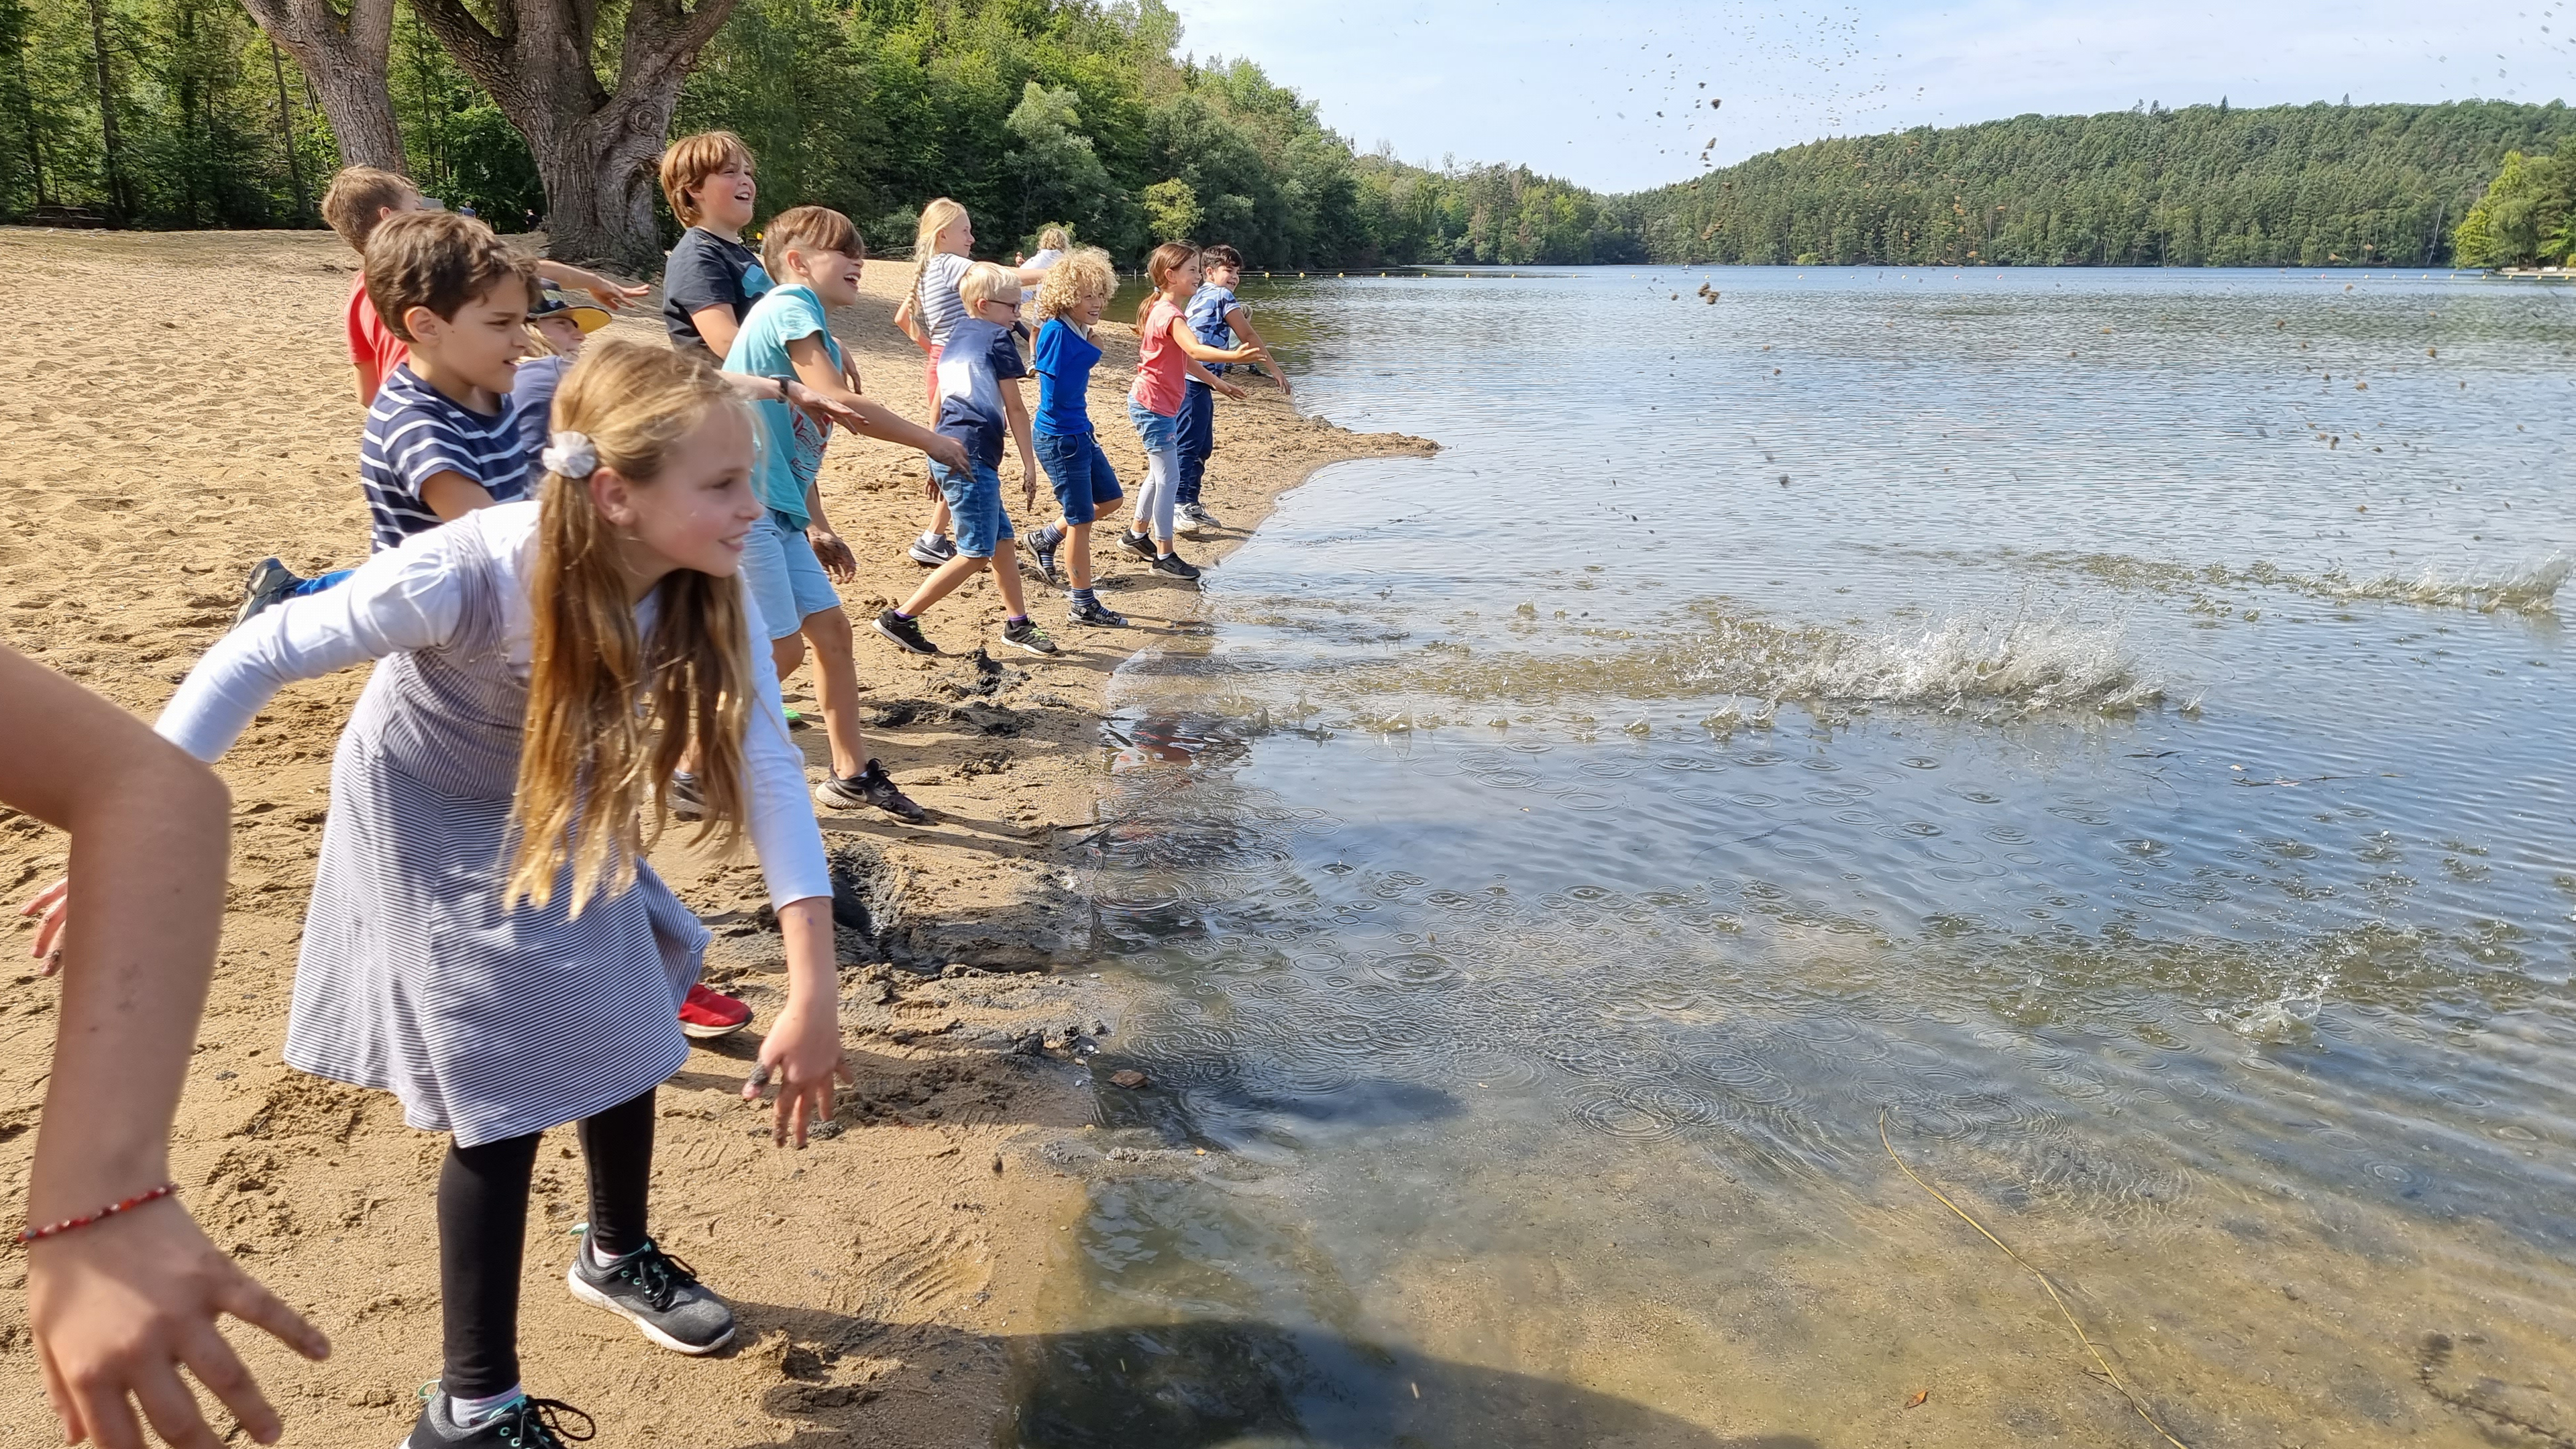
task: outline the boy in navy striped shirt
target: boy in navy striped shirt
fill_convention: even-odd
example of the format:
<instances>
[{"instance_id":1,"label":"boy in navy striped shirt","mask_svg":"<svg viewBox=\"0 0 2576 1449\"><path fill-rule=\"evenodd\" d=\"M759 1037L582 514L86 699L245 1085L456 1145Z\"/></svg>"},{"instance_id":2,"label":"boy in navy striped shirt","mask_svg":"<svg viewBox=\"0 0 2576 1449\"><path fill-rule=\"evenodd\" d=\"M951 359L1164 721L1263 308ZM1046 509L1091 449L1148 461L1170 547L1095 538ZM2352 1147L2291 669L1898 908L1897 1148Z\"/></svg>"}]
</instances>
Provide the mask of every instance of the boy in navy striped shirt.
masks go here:
<instances>
[{"instance_id":1,"label":"boy in navy striped shirt","mask_svg":"<svg viewBox=\"0 0 2576 1449\"><path fill-rule=\"evenodd\" d=\"M371 406L360 449L358 474L369 505L374 549L382 550L473 510L524 496L532 462L511 392L516 361L526 352L526 321L539 293L533 267L478 221L443 212L408 212L386 219L369 239L364 276L368 295L384 323L409 345L410 359L389 374Z\"/></svg>"}]
</instances>

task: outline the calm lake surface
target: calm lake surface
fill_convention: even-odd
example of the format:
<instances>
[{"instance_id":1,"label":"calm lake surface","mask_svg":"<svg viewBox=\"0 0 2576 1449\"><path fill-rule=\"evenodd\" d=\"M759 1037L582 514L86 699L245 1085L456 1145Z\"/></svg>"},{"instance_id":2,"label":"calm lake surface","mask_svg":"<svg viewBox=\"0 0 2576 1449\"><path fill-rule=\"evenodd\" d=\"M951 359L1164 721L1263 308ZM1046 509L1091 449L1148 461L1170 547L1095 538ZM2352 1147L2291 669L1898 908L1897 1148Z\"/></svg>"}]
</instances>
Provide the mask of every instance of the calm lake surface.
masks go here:
<instances>
[{"instance_id":1,"label":"calm lake surface","mask_svg":"<svg viewBox=\"0 0 2576 1449\"><path fill-rule=\"evenodd\" d=\"M2570 1443L2576 1436L2575 654L2556 610L2568 554L2576 292L2415 273L1599 269L1575 273L1254 283L1245 294L1288 351L1308 411L1439 440L1437 459L1354 462L1320 472L1206 582L1204 627L1125 671L1094 868L1095 945L1130 1006L1096 1065L1148 1071L1150 1091L1102 1090L1099 1138L1120 1157L1067 1230L1044 1329L1021 1354L1014 1442L1030 1445L2162 1445L2030 1275L1904 1173L1891 1153L2042 1270L2144 1408L2186 1445Z\"/></svg>"}]
</instances>

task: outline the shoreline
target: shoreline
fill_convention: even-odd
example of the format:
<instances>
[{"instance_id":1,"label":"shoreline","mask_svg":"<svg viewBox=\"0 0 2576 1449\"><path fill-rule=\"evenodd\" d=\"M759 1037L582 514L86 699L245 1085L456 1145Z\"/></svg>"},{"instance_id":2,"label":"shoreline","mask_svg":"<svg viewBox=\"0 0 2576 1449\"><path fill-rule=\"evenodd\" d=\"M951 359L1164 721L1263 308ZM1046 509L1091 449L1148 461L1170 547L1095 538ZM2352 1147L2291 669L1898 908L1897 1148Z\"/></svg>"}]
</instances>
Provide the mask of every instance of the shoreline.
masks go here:
<instances>
[{"instance_id":1,"label":"shoreline","mask_svg":"<svg viewBox=\"0 0 2576 1449\"><path fill-rule=\"evenodd\" d=\"M1085 910L1063 882L1096 806L1104 693L1119 664L1193 622L1198 591L1105 549L1096 554L1102 597L1138 625L1126 631L1056 629L1063 594L1024 573L1033 612L1066 649L1056 657L998 656L1001 607L989 580L969 585L927 617L942 658L903 656L866 627L922 573L899 553L927 512L918 457L845 435L826 458L823 499L861 568L841 592L854 624L870 747L933 820L824 815L826 843L866 920L840 931L845 1035L856 1081L839 1096L836 1135L801 1153L768 1146L765 1121L734 1097L779 991L780 955L755 866L663 842L655 863L716 933L706 975L756 1007L753 1030L697 1049L660 1098L656 1232L738 1306L742 1337L712 1360L667 1356L559 1290L567 1230L585 1214L577 1151L549 1137L533 1194L521 1323L530 1387L600 1416L604 1442L710 1446L862 1434L902 1445L987 1445L1002 1413L1011 1334L1027 1331L1061 1220L1078 1207L1091 1086L1076 1047L1114 1021L1083 971ZM306 572L363 558L367 529L352 466L360 422L339 327L355 259L328 232L99 233L0 229L0 267L21 282L0 305L0 420L17 446L0 466L0 639L148 717L230 619L243 572L267 552ZM396 1437L437 1363L436 1242L430 1195L445 1139L405 1128L392 1098L291 1073L277 1057L334 744L366 672L350 671L283 691L221 764L238 821L224 942L173 1140L174 1175L206 1231L334 1338L334 1358L311 1366L249 1335L234 1335L302 1446ZM1349 433L1259 390L1246 405L1221 404L1208 504L1233 526L1182 551L1205 563L1238 548L1281 496L1333 461L1431 452L1423 439ZM0 1186L22 1202L53 1027L51 988L20 969L0 1037ZM923 418L920 355L890 326L910 265L871 262L860 303L831 317L876 398ZM23 1248L0 1251L0 1371L23 1386L0 1410L12 1442L55 1432L26 1333ZM1135 356L1132 329L1105 323L1091 402L1104 447L1131 495L1142 452L1118 419ZM64 838L31 820L0 811L0 881L20 898L61 869ZM660 338L659 293L611 324L624 335ZM786 684L790 707L811 708L810 667ZM826 761L819 722L798 734L813 764ZM0 949L24 952L24 921Z\"/></svg>"}]
</instances>

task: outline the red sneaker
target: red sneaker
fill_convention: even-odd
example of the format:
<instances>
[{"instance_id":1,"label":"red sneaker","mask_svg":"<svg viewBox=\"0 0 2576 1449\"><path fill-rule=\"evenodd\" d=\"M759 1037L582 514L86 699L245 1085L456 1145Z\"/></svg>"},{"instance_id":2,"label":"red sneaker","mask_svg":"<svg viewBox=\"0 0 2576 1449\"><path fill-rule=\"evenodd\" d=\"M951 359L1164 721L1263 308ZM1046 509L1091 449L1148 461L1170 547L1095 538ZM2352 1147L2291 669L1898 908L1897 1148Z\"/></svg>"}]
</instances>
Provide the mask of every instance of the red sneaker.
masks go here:
<instances>
[{"instance_id":1,"label":"red sneaker","mask_svg":"<svg viewBox=\"0 0 2576 1449\"><path fill-rule=\"evenodd\" d=\"M708 1039L727 1036L749 1025L753 1012L742 1000L714 991L702 984L693 984L678 1014L683 1034L691 1038Z\"/></svg>"}]
</instances>

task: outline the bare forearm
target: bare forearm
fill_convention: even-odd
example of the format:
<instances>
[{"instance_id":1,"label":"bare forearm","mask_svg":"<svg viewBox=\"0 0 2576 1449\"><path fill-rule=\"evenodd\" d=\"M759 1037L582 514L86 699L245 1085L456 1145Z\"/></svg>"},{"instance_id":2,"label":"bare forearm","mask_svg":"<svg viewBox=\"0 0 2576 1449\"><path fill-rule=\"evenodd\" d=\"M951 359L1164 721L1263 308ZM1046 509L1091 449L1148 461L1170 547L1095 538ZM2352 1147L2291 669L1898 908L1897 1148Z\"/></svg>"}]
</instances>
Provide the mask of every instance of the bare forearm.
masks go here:
<instances>
[{"instance_id":1,"label":"bare forearm","mask_svg":"<svg viewBox=\"0 0 2576 1449\"><path fill-rule=\"evenodd\" d=\"M788 979L788 1010L792 1012L824 1012L837 1019L838 977L829 898L809 897L789 903L777 911L782 934Z\"/></svg>"},{"instance_id":2,"label":"bare forearm","mask_svg":"<svg viewBox=\"0 0 2576 1449\"><path fill-rule=\"evenodd\" d=\"M0 692L13 702L0 712L0 799L71 833L71 875L77 879L62 940L63 984L54 1055L28 1201L28 1216L42 1223L84 1212L165 1181L167 1136L198 1023L218 936L228 847L228 795L216 777L111 704L5 651L0 652Z\"/></svg>"}]
</instances>

